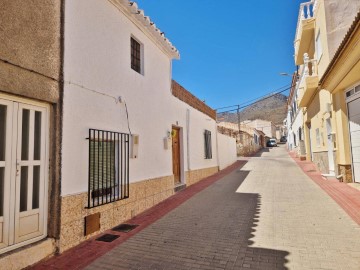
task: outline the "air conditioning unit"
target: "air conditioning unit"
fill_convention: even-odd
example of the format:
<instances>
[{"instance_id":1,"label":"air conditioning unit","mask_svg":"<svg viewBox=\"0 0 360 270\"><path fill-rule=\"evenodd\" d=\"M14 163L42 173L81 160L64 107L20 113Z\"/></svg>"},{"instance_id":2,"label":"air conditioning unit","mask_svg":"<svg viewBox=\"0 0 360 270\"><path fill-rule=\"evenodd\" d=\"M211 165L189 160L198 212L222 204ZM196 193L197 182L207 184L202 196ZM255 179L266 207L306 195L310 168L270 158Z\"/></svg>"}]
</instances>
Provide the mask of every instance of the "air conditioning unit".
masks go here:
<instances>
[{"instance_id":1,"label":"air conditioning unit","mask_svg":"<svg viewBox=\"0 0 360 270\"><path fill-rule=\"evenodd\" d=\"M130 149L130 158L137 159L138 157L139 138L139 135L133 134L131 135L130 146L131 146Z\"/></svg>"}]
</instances>

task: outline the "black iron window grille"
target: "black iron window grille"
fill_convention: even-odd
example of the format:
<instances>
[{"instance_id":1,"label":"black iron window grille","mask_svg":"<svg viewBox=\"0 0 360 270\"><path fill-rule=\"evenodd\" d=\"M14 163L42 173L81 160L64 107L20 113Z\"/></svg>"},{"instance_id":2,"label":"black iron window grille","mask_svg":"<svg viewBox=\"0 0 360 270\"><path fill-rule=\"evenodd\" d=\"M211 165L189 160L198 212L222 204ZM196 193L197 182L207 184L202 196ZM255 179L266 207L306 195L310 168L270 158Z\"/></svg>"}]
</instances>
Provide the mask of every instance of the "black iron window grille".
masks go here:
<instances>
[{"instance_id":1,"label":"black iron window grille","mask_svg":"<svg viewBox=\"0 0 360 270\"><path fill-rule=\"evenodd\" d=\"M212 159L212 147L211 136L211 132L207 130L206 129L204 133L205 149L205 159Z\"/></svg>"},{"instance_id":2,"label":"black iron window grille","mask_svg":"<svg viewBox=\"0 0 360 270\"><path fill-rule=\"evenodd\" d=\"M141 46L139 42L138 42L133 38L131 38L131 68L136 71L136 72L141 73Z\"/></svg>"},{"instance_id":3,"label":"black iron window grille","mask_svg":"<svg viewBox=\"0 0 360 270\"><path fill-rule=\"evenodd\" d=\"M89 129L89 148L88 197L88 207L91 208L109 203L129 197L129 134L93 129Z\"/></svg>"}]
</instances>

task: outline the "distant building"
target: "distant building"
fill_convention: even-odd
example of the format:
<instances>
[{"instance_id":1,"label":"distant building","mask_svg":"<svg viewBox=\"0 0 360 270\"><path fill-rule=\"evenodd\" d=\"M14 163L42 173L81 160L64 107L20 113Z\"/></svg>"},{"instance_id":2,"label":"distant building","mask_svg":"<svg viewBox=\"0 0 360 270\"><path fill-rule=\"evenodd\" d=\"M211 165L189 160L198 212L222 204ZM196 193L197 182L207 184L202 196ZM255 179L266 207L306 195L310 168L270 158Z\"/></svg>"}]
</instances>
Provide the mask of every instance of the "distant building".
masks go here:
<instances>
[{"instance_id":1,"label":"distant building","mask_svg":"<svg viewBox=\"0 0 360 270\"><path fill-rule=\"evenodd\" d=\"M276 127L274 123L270 121L259 119L255 119L257 120L248 120L241 122L243 124L256 129L264 132L266 136L267 136L270 138L276 138Z\"/></svg>"}]
</instances>

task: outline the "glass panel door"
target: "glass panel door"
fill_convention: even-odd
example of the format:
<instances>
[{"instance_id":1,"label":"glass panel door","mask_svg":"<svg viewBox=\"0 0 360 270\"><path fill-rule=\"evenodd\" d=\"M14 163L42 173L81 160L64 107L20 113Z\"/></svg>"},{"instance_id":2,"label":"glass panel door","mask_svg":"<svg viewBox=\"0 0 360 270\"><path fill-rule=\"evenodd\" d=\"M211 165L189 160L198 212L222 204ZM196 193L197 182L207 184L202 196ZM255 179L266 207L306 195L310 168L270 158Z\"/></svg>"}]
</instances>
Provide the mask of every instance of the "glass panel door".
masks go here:
<instances>
[{"instance_id":1,"label":"glass panel door","mask_svg":"<svg viewBox=\"0 0 360 270\"><path fill-rule=\"evenodd\" d=\"M41 239L46 236L46 188L48 171L47 170L47 154L48 112L47 107L24 104L5 98L0 98L0 254L24 245Z\"/></svg>"},{"instance_id":2,"label":"glass panel door","mask_svg":"<svg viewBox=\"0 0 360 270\"><path fill-rule=\"evenodd\" d=\"M45 121L46 109L24 104L19 104L18 113L18 128L17 132L18 136L17 141L16 179L15 190L16 195L15 210L15 243L17 243L42 235L44 230L44 208L46 167L45 166L45 129L46 123Z\"/></svg>"},{"instance_id":3,"label":"glass panel door","mask_svg":"<svg viewBox=\"0 0 360 270\"><path fill-rule=\"evenodd\" d=\"M10 214L9 210L10 204L10 183L11 161L12 130L12 122L13 106L13 102L5 100L0 99L0 249L5 247L9 245L9 236Z\"/></svg>"}]
</instances>

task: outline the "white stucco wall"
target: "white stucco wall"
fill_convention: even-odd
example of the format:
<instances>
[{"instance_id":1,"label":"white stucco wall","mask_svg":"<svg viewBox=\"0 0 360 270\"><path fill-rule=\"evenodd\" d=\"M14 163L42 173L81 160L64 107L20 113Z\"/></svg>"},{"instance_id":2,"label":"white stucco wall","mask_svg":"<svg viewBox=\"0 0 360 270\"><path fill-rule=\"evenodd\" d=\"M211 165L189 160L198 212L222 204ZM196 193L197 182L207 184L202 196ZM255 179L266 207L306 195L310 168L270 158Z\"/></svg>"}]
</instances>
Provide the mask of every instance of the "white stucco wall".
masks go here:
<instances>
[{"instance_id":1,"label":"white stucco wall","mask_svg":"<svg viewBox=\"0 0 360 270\"><path fill-rule=\"evenodd\" d=\"M221 169L225 168L230 165L234 163L237 159L236 142L235 138L233 138L219 133L217 134L218 142L218 148L219 168Z\"/></svg>"},{"instance_id":2,"label":"white stucco wall","mask_svg":"<svg viewBox=\"0 0 360 270\"><path fill-rule=\"evenodd\" d=\"M120 11L107 1L87 0L65 1L65 72L63 134L62 161L62 196L87 191L88 183L88 128L100 129L128 133L125 108L124 104L116 103L114 97L121 96L127 104L132 134L139 134L139 158L130 160L130 183L163 176L172 175L172 157L171 146L165 151L164 146L164 139L174 124L181 128L182 171L184 171L217 166L216 145L216 124L214 120L171 95L171 59ZM130 38L133 34L144 46L144 76L136 72L130 68ZM204 129L211 130L212 136L213 159L204 159ZM190 149L190 159L187 158L187 149ZM188 147L187 137L190 138Z\"/></svg>"}]
</instances>

